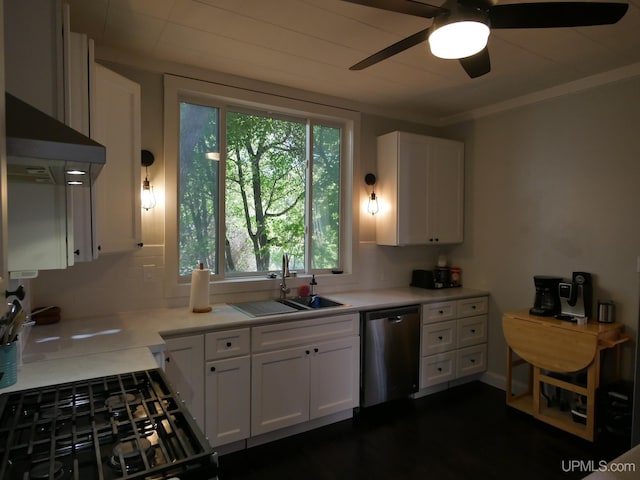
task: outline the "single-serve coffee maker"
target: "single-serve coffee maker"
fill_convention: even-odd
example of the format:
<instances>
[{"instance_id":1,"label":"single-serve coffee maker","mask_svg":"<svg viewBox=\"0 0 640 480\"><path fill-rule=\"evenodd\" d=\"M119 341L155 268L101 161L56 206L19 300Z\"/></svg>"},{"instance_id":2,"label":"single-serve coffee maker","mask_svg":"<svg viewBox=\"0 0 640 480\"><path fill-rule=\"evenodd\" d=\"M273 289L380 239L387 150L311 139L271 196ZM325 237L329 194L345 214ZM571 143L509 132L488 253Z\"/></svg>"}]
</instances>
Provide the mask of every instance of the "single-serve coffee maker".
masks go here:
<instances>
[{"instance_id":1,"label":"single-serve coffee maker","mask_svg":"<svg viewBox=\"0 0 640 480\"><path fill-rule=\"evenodd\" d=\"M562 280L562 277L544 276L540 275L534 277L535 292L534 305L530 310L530 314L540 316L553 316L560 313L559 285Z\"/></svg>"},{"instance_id":2,"label":"single-serve coffee maker","mask_svg":"<svg viewBox=\"0 0 640 480\"><path fill-rule=\"evenodd\" d=\"M558 287L560 302L560 314L556 315L558 319L573 321L585 320L592 318L592 310L593 288L592 277L590 273L582 272L573 272L571 281L561 281Z\"/></svg>"}]
</instances>

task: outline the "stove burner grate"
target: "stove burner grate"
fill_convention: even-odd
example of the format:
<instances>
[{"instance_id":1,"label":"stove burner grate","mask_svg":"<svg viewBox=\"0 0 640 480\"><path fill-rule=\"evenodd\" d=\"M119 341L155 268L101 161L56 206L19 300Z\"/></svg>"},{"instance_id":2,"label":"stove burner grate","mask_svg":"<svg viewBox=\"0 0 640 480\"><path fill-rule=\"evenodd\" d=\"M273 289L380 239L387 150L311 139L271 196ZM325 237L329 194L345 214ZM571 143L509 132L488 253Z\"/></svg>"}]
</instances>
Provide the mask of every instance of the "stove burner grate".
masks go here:
<instances>
[{"instance_id":1,"label":"stove burner grate","mask_svg":"<svg viewBox=\"0 0 640 480\"><path fill-rule=\"evenodd\" d=\"M120 442L115 445L112 451L112 455L108 462L109 466L119 473L125 472L130 473L141 471L154 466L155 449L149 440L143 438L138 441L134 440Z\"/></svg>"},{"instance_id":2,"label":"stove burner grate","mask_svg":"<svg viewBox=\"0 0 640 480\"><path fill-rule=\"evenodd\" d=\"M99 478L103 480L147 480L153 478L207 479L216 477L218 465L216 455L186 409L168 383L161 370L156 369L104 377L9 393L0 396L0 479L61 480Z\"/></svg>"},{"instance_id":3,"label":"stove burner grate","mask_svg":"<svg viewBox=\"0 0 640 480\"><path fill-rule=\"evenodd\" d=\"M65 474L63 463L56 461L52 462L46 461L37 464L31 468L29 475L29 479L34 480L60 480L64 478Z\"/></svg>"}]
</instances>

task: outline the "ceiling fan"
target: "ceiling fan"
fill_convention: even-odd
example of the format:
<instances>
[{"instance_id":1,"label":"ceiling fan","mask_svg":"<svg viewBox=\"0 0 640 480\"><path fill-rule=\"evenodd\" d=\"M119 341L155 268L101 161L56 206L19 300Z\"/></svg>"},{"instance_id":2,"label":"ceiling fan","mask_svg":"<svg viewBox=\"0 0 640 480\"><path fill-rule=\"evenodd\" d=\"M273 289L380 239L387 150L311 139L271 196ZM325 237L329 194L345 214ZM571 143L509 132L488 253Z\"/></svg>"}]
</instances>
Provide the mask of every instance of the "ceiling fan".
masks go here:
<instances>
[{"instance_id":1,"label":"ceiling fan","mask_svg":"<svg viewBox=\"0 0 640 480\"><path fill-rule=\"evenodd\" d=\"M427 18L434 18L431 26L393 44L353 65L349 70L361 70L388 58L427 40L432 53L439 58L457 59L470 77L475 78L490 72L491 66L487 43L491 29L574 27L614 24L625 15L629 5L622 3L590 2L543 2L496 5L494 0L446 0L442 6L434 6L418 0L343 0L352 3Z\"/></svg>"}]
</instances>

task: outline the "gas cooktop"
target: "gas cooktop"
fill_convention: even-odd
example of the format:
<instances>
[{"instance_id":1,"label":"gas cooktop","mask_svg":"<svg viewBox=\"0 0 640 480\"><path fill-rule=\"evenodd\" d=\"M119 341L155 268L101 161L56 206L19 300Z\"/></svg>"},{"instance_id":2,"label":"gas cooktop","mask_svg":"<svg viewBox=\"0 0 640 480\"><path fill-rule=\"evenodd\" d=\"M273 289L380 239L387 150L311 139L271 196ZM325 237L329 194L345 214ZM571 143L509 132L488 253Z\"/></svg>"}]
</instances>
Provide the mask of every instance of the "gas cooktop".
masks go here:
<instances>
[{"instance_id":1,"label":"gas cooktop","mask_svg":"<svg viewBox=\"0 0 640 480\"><path fill-rule=\"evenodd\" d=\"M42 480L93 479L217 479L218 457L180 400L170 387L162 371L157 369L86 380L0 395L0 479Z\"/></svg>"}]
</instances>

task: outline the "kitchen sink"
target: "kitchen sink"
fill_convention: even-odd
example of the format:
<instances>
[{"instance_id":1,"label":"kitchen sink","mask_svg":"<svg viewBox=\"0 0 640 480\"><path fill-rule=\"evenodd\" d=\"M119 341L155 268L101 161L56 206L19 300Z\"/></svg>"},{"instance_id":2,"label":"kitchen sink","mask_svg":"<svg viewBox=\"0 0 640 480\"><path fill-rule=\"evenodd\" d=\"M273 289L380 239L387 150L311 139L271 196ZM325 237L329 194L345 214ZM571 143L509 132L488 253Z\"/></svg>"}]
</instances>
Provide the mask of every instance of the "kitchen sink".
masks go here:
<instances>
[{"instance_id":1,"label":"kitchen sink","mask_svg":"<svg viewBox=\"0 0 640 480\"><path fill-rule=\"evenodd\" d=\"M231 304L231 306L244 313L252 317L259 317L292 313L302 311L342 306L343 304L321 296L305 297L298 296L290 298L274 300L251 301Z\"/></svg>"},{"instance_id":2,"label":"kitchen sink","mask_svg":"<svg viewBox=\"0 0 640 480\"><path fill-rule=\"evenodd\" d=\"M343 304L329 299L325 297L317 296L298 296L278 301L288 305L293 306L302 310L311 309L320 309L324 308L342 306Z\"/></svg>"}]
</instances>

